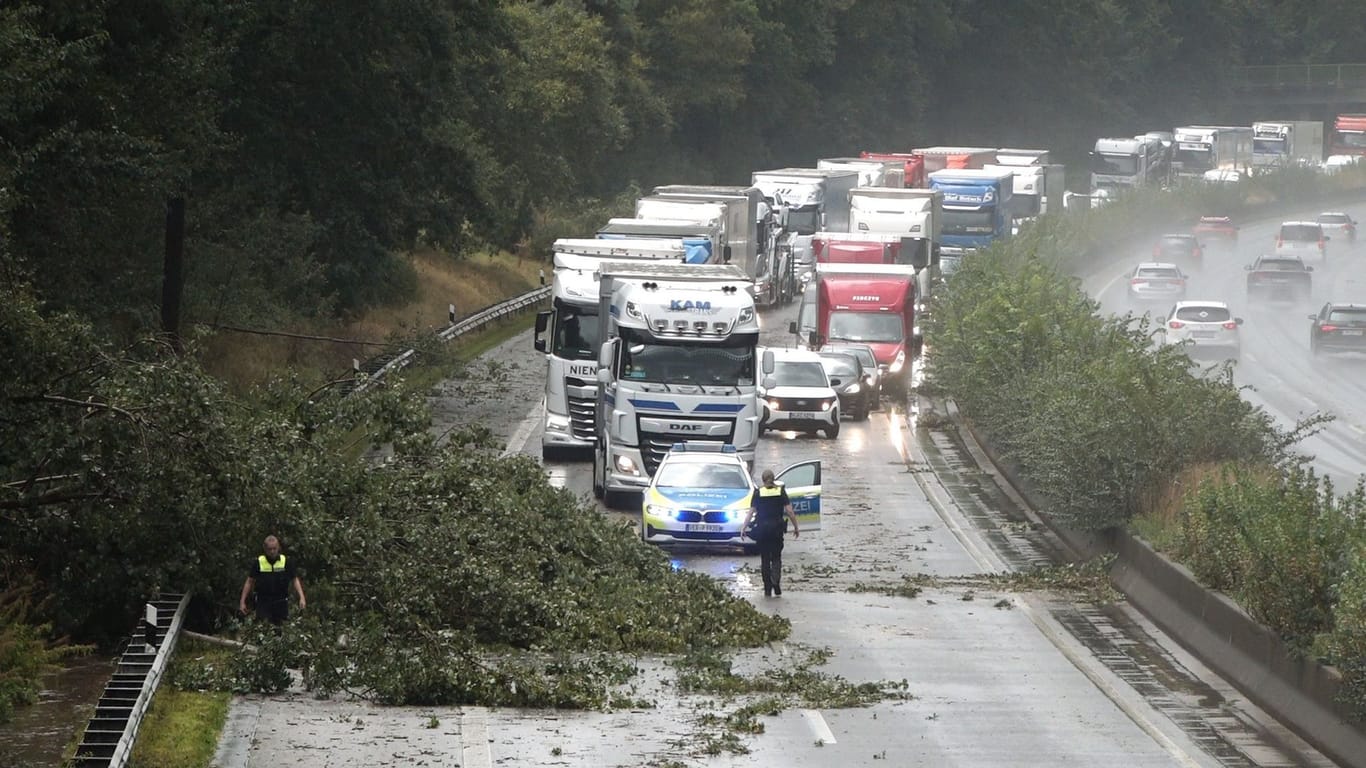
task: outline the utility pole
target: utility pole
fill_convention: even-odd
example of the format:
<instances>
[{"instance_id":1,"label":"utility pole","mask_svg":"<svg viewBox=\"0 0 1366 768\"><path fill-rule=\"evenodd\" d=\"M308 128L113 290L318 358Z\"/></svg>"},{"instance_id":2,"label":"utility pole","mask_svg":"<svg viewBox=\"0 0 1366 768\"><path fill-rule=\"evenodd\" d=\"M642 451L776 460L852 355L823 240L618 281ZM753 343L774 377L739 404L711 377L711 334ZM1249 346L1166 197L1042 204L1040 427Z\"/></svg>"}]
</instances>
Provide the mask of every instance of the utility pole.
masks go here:
<instances>
[{"instance_id":1,"label":"utility pole","mask_svg":"<svg viewBox=\"0 0 1366 768\"><path fill-rule=\"evenodd\" d=\"M161 314L162 329L177 354L183 354L183 342L180 332L180 319L184 281L185 199L178 196L167 199L165 225L165 256L164 260Z\"/></svg>"}]
</instances>

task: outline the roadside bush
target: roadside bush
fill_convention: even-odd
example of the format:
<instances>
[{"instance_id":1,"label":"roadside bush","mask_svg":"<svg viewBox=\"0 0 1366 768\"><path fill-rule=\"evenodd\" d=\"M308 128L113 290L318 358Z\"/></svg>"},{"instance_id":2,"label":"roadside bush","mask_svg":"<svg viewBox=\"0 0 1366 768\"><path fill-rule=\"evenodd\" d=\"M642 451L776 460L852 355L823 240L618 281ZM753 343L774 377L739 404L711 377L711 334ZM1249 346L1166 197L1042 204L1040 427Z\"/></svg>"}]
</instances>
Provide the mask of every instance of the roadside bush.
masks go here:
<instances>
[{"instance_id":1,"label":"roadside bush","mask_svg":"<svg viewBox=\"0 0 1366 768\"><path fill-rule=\"evenodd\" d=\"M1366 538L1361 527L1366 523L1359 515L1355 520L1356 527L1344 559L1342 574L1337 586L1337 597L1333 618L1333 629L1321 642L1320 653L1339 669L1343 675L1342 702L1361 717L1366 717Z\"/></svg>"},{"instance_id":2,"label":"roadside bush","mask_svg":"<svg viewBox=\"0 0 1366 768\"><path fill-rule=\"evenodd\" d=\"M42 675L54 671L61 660L90 652L90 647L70 645L61 640L53 640L51 623L36 623L32 603L35 591L28 585L7 584L5 590L0 592L0 723L7 722L11 717L16 706L30 704L36 701Z\"/></svg>"}]
</instances>

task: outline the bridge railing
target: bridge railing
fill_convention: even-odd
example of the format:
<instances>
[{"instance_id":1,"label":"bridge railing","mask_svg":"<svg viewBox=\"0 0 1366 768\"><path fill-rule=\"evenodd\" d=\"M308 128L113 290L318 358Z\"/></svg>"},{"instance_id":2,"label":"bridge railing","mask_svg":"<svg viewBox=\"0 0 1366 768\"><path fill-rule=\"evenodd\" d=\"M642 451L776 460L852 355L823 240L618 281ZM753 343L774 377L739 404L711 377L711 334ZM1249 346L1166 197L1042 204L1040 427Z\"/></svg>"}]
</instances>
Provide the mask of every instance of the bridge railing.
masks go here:
<instances>
[{"instance_id":1,"label":"bridge railing","mask_svg":"<svg viewBox=\"0 0 1366 768\"><path fill-rule=\"evenodd\" d=\"M1233 83L1236 88L1248 90L1295 89L1312 89L1316 90L1366 87L1366 63L1352 64L1269 65L1237 67L1233 73Z\"/></svg>"}]
</instances>

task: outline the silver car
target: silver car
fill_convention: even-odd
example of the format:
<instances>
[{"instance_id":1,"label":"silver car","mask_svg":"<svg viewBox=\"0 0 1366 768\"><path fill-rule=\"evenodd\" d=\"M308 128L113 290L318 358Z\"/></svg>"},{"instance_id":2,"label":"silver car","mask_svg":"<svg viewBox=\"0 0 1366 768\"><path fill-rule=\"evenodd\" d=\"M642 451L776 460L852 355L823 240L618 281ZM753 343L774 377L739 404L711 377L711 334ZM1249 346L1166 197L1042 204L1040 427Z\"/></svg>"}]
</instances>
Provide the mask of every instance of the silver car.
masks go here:
<instances>
[{"instance_id":1,"label":"silver car","mask_svg":"<svg viewBox=\"0 0 1366 768\"><path fill-rule=\"evenodd\" d=\"M1128 298L1131 304L1136 304L1179 301L1185 298L1187 288L1188 278L1176 264L1167 262L1145 262L1137 265L1130 276L1128 287Z\"/></svg>"}]
</instances>

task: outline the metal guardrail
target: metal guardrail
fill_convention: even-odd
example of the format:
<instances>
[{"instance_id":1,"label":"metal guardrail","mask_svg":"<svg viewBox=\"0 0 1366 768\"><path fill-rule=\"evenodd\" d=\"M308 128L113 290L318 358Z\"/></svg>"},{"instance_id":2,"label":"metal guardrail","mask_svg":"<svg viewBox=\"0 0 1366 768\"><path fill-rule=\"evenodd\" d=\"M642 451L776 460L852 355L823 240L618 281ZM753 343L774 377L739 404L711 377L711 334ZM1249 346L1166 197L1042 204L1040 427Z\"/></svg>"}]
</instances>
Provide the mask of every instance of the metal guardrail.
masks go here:
<instances>
[{"instance_id":1,"label":"metal guardrail","mask_svg":"<svg viewBox=\"0 0 1366 768\"><path fill-rule=\"evenodd\" d=\"M134 632L99 700L72 759L72 765L78 768L124 768L129 762L141 721L150 705L157 687L174 653L189 595L162 593L146 605L146 615Z\"/></svg>"},{"instance_id":2,"label":"metal guardrail","mask_svg":"<svg viewBox=\"0 0 1366 768\"><path fill-rule=\"evenodd\" d=\"M521 312L542 302L550 297L551 287L543 286L503 302L492 305L457 321L438 333L438 338L445 343L468 333L478 330L495 321ZM365 376L357 380L346 394L352 394L367 389L387 375L410 365L417 355L413 348L394 355L372 359L369 370L361 369Z\"/></svg>"},{"instance_id":3,"label":"metal guardrail","mask_svg":"<svg viewBox=\"0 0 1366 768\"><path fill-rule=\"evenodd\" d=\"M1297 89L1319 90L1351 88L1366 88L1366 63L1348 64L1274 65L1243 66L1233 69L1233 83L1235 88L1248 90Z\"/></svg>"}]
</instances>

